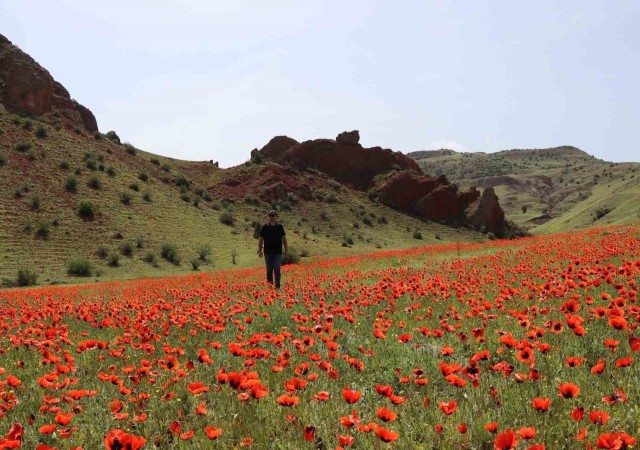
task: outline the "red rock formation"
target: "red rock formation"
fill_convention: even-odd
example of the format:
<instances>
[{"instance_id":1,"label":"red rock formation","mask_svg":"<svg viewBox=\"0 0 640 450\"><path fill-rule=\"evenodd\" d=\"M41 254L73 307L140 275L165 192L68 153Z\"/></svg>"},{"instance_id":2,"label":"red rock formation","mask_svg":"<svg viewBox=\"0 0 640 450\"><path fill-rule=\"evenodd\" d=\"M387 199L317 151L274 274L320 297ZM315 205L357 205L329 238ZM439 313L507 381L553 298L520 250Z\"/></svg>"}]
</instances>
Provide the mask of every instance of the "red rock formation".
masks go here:
<instances>
[{"instance_id":1,"label":"red rock formation","mask_svg":"<svg viewBox=\"0 0 640 450\"><path fill-rule=\"evenodd\" d=\"M465 211L465 217L468 223L478 228L483 228L487 231L491 231L498 236L502 236L505 230L505 213L499 205L497 196L492 188L486 188L483 192L482 196L469 205Z\"/></svg>"},{"instance_id":2,"label":"red rock formation","mask_svg":"<svg viewBox=\"0 0 640 450\"><path fill-rule=\"evenodd\" d=\"M0 35L0 100L8 112L37 117L45 116L49 118L58 117L73 127L81 127L91 132L98 131L97 123L93 114L89 110L72 99L67 91L60 83L56 82L47 70L42 67L28 55L16 47L4 36Z\"/></svg>"},{"instance_id":3,"label":"red rock formation","mask_svg":"<svg viewBox=\"0 0 640 450\"><path fill-rule=\"evenodd\" d=\"M334 178L340 182L365 191L374 186L374 178L395 168L421 174L421 170L415 161L401 153L378 147L364 148L358 143L346 143L328 139L317 139L299 143L282 135L273 139L259 151L262 156L275 162L297 168L298 170L316 169Z\"/></svg>"}]
</instances>

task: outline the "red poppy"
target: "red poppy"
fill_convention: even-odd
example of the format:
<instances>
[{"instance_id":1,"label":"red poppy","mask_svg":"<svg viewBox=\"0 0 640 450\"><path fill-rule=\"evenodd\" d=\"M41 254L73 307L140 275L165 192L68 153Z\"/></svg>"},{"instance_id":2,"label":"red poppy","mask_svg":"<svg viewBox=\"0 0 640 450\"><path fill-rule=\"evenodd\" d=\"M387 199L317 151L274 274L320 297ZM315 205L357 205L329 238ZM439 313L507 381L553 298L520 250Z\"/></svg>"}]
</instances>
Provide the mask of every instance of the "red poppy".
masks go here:
<instances>
[{"instance_id":1,"label":"red poppy","mask_svg":"<svg viewBox=\"0 0 640 450\"><path fill-rule=\"evenodd\" d=\"M278 404L288 407L297 405L299 401L299 397L293 396L289 394L284 394L276 398Z\"/></svg>"},{"instance_id":2,"label":"red poppy","mask_svg":"<svg viewBox=\"0 0 640 450\"><path fill-rule=\"evenodd\" d=\"M205 426L204 430L206 434L209 439L213 440L217 439L222 433L224 431L220 428L216 428L212 426Z\"/></svg>"},{"instance_id":3,"label":"red poppy","mask_svg":"<svg viewBox=\"0 0 640 450\"><path fill-rule=\"evenodd\" d=\"M354 437L350 435L345 436L339 435L338 436L338 442L341 447L350 447L353 443L354 441Z\"/></svg>"},{"instance_id":4,"label":"red poppy","mask_svg":"<svg viewBox=\"0 0 640 450\"><path fill-rule=\"evenodd\" d=\"M535 410L539 412L544 412L548 410L550 406L551 402L551 399L545 398L541 398L537 397L532 400L532 405Z\"/></svg>"},{"instance_id":5,"label":"red poppy","mask_svg":"<svg viewBox=\"0 0 640 450\"><path fill-rule=\"evenodd\" d=\"M496 433L498 429L498 422L490 422L492 423L485 424L484 429L491 433Z\"/></svg>"},{"instance_id":6,"label":"red poppy","mask_svg":"<svg viewBox=\"0 0 640 450\"><path fill-rule=\"evenodd\" d=\"M511 429L507 429L507 430L497 435L494 441L494 448L497 450L507 450L514 449L518 442L517 436L515 432Z\"/></svg>"},{"instance_id":7,"label":"red poppy","mask_svg":"<svg viewBox=\"0 0 640 450\"><path fill-rule=\"evenodd\" d=\"M522 439L529 440L527 439L532 439L535 437L536 431L535 427L525 427L527 428L522 428L518 430L517 429L517 433Z\"/></svg>"},{"instance_id":8,"label":"red poppy","mask_svg":"<svg viewBox=\"0 0 640 450\"><path fill-rule=\"evenodd\" d=\"M450 415L456 412L457 408L457 402L452 400L453 401L445 402L441 402L439 403L439 407L444 414L446 415Z\"/></svg>"},{"instance_id":9,"label":"red poppy","mask_svg":"<svg viewBox=\"0 0 640 450\"><path fill-rule=\"evenodd\" d=\"M313 440L314 438L316 428L312 425L307 425L306 427L305 425L303 432L305 441L309 442Z\"/></svg>"},{"instance_id":10,"label":"red poppy","mask_svg":"<svg viewBox=\"0 0 640 450\"><path fill-rule=\"evenodd\" d=\"M386 407L382 407L377 410L377 415L382 421L387 422L393 421L397 418L397 414L391 411L387 408Z\"/></svg>"},{"instance_id":11,"label":"red poppy","mask_svg":"<svg viewBox=\"0 0 640 450\"><path fill-rule=\"evenodd\" d=\"M120 429L115 429L108 432L104 440L106 450L119 450L123 449L130 450L139 450L147 443L145 438L126 433Z\"/></svg>"},{"instance_id":12,"label":"red poppy","mask_svg":"<svg viewBox=\"0 0 640 450\"><path fill-rule=\"evenodd\" d=\"M567 399L576 397L580 392L580 388L576 385L572 383L561 383L559 386L559 395Z\"/></svg>"},{"instance_id":13,"label":"red poppy","mask_svg":"<svg viewBox=\"0 0 640 450\"><path fill-rule=\"evenodd\" d=\"M362 395L362 392L356 391L345 387L342 392L343 397L345 401L349 404L353 404L359 401Z\"/></svg>"},{"instance_id":14,"label":"red poppy","mask_svg":"<svg viewBox=\"0 0 640 450\"><path fill-rule=\"evenodd\" d=\"M579 406L574 408L570 416L573 420L578 421L582 421L584 417L585 411L584 407Z\"/></svg>"},{"instance_id":15,"label":"red poppy","mask_svg":"<svg viewBox=\"0 0 640 450\"><path fill-rule=\"evenodd\" d=\"M589 414L589 420L593 423L597 425L604 425L608 422L609 416L609 414L604 411L600 411L596 410L597 411L591 411Z\"/></svg>"},{"instance_id":16,"label":"red poppy","mask_svg":"<svg viewBox=\"0 0 640 450\"><path fill-rule=\"evenodd\" d=\"M399 434L390 430L387 429L381 426L379 426L375 429L375 433L378 438L385 442L392 442L396 440L399 436Z\"/></svg>"},{"instance_id":17,"label":"red poppy","mask_svg":"<svg viewBox=\"0 0 640 450\"><path fill-rule=\"evenodd\" d=\"M466 423L462 423L458 425L457 428L460 433L463 434L467 432L467 427Z\"/></svg>"}]
</instances>

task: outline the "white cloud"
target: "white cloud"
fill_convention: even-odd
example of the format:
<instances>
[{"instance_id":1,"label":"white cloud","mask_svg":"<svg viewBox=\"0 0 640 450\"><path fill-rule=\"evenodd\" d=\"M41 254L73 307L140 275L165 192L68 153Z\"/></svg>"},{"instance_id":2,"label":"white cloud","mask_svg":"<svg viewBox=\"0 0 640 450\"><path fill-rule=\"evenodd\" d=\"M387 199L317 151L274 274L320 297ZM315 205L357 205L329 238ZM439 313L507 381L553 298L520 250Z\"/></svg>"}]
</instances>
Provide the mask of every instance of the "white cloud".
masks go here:
<instances>
[{"instance_id":1,"label":"white cloud","mask_svg":"<svg viewBox=\"0 0 640 450\"><path fill-rule=\"evenodd\" d=\"M460 152L470 152L469 148L455 139L444 138L439 140L431 142L430 147L432 149L448 149Z\"/></svg>"}]
</instances>

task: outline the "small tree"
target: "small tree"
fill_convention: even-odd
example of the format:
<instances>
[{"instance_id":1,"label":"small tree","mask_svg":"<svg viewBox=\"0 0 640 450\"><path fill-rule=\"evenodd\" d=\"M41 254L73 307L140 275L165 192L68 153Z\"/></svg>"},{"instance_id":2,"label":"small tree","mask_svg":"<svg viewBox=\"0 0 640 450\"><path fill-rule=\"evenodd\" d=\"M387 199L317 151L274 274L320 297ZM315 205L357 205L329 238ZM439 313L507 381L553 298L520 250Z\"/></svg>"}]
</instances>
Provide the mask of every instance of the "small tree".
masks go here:
<instances>
[{"instance_id":1,"label":"small tree","mask_svg":"<svg viewBox=\"0 0 640 450\"><path fill-rule=\"evenodd\" d=\"M78 210L78 214L82 219L87 220L93 220L98 209L96 204L89 200L82 200L79 204Z\"/></svg>"},{"instance_id":2,"label":"small tree","mask_svg":"<svg viewBox=\"0 0 640 450\"><path fill-rule=\"evenodd\" d=\"M166 260L171 263L175 265L180 265L180 260L177 249L176 245L171 243L163 243L161 249L161 256Z\"/></svg>"},{"instance_id":3,"label":"small tree","mask_svg":"<svg viewBox=\"0 0 640 450\"><path fill-rule=\"evenodd\" d=\"M67 274L74 276L86 277L91 276L92 272L92 267L90 263L85 259L77 259L69 262L67 266Z\"/></svg>"},{"instance_id":4,"label":"small tree","mask_svg":"<svg viewBox=\"0 0 640 450\"><path fill-rule=\"evenodd\" d=\"M220 216L219 221L220 219L220 222L226 225L231 226L233 225L235 220L234 219L233 214L229 211L224 211Z\"/></svg>"},{"instance_id":5,"label":"small tree","mask_svg":"<svg viewBox=\"0 0 640 450\"><path fill-rule=\"evenodd\" d=\"M36 284L37 280L37 274L33 271L26 268L22 268L18 270L16 281L17 286L23 287L26 286L32 286Z\"/></svg>"},{"instance_id":6,"label":"small tree","mask_svg":"<svg viewBox=\"0 0 640 450\"><path fill-rule=\"evenodd\" d=\"M201 260L197 258L195 258L190 261L192 266L192 268L194 271L198 271L201 264Z\"/></svg>"},{"instance_id":7,"label":"small tree","mask_svg":"<svg viewBox=\"0 0 640 450\"><path fill-rule=\"evenodd\" d=\"M209 256L211 255L212 249L210 244L202 244L198 249L198 255L201 261L205 262L207 261Z\"/></svg>"}]
</instances>

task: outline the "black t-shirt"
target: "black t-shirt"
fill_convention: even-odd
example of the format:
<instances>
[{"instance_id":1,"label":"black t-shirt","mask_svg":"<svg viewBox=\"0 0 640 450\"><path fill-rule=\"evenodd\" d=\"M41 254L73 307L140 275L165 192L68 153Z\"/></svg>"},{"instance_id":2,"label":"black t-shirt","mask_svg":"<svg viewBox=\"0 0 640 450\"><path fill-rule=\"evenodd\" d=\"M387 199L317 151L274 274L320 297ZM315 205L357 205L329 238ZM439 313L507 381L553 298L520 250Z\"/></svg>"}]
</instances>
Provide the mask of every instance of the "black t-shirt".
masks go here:
<instances>
[{"instance_id":1,"label":"black t-shirt","mask_svg":"<svg viewBox=\"0 0 640 450\"><path fill-rule=\"evenodd\" d=\"M271 225L267 223L268 224L263 225L260 232L260 237L264 238L264 253L282 254L282 238L285 234L284 228L281 224L277 223L275 225Z\"/></svg>"}]
</instances>

